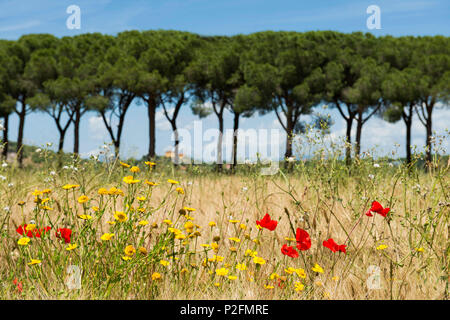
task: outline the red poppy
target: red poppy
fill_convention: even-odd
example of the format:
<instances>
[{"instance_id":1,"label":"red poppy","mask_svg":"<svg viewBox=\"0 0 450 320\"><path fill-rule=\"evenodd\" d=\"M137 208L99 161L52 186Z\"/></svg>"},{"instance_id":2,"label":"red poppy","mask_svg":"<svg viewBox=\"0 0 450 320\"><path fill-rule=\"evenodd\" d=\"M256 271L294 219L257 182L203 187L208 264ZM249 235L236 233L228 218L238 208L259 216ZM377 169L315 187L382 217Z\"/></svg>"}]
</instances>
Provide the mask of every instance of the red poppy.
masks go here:
<instances>
[{"instance_id":1,"label":"red poppy","mask_svg":"<svg viewBox=\"0 0 450 320\"><path fill-rule=\"evenodd\" d=\"M65 243L70 243L71 239L71 236L72 230L67 228L59 228L58 230L57 228L56 236L59 238L63 238L65 241Z\"/></svg>"},{"instance_id":2,"label":"red poppy","mask_svg":"<svg viewBox=\"0 0 450 320\"><path fill-rule=\"evenodd\" d=\"M31 238L35 237L40 238L43 231L44 235L46 233L52 228L48 226L42 229L43 228L39 229L36 228L28 231L26 230L27 224L22 225L24 226L20 225L16 230L17 232L22 235L26 232L26 236Z\"/></svg>"},{"instance_id":3,"label":"red poppy","mask_svg":"<svg viewBox=\"0 0 450 320\"><path fill-rule=\"evenodd\" d=\"M281 251L283 254L288 256L292 258L296 258L300 255L299 254L292 246L288 246L285 244L284 244L281 249Z\"/></svg>"},{"instance_id":4,"label":"red poppy","mask_svg":"<svg viewBox=\"0 0 450 320\"><path fill-rule=\"evenodd\" d=\"M298 228L297 229L296 234L297 248L302 251L308 250L311 246L311 240L309 235L305 230Z\"/></svg>"},{"instance_id":5,"label":"red poppy","mask_svg":"<svg viewBox=\"0 0 450 320\"><path fill-rule=\"evenodd\" d=\"M323 246L327 247L329 249L333 252L341 252L346 253L346 245L339 245L331 238L326 241L323 241Z\"/></svg>"},{"instance_id":6,"label":"red poppy","mask_svg":"<svg viewBox=\"0 0 450 320\"><path fill-rule=\"evenodd\" d=\"M378 202L373 200L371 208L365 213L365 214L370 217L374 215L371 214L371 212L375 212L379 214L384 217L386 217L390 210L391 209L387 207L385 208Z\"/></svg>"},{"instance_id":7,"label":"red poppy","mask_svg":"<svg viewBox=\"0 0 450 320\"><path fill-rule=\"evenodd\" d=\"M17 290L21 293L23 290L23 286L21 281L20 283L16 277L13 281L13 284L16 285Z\"/></svg>"},{"instance_id":8,"label":"red poppy","mask_svg":"<svg viewBox=\"0 0 450 320\"><path fill-rule=\"evenodd\" d=\"M273 231L276 227L278 222L274 220L271 220L271 218L269 214L267 212L266 215L262 218L264 219L259 220L256 221L257 225L258 225L271 231Z\"/></svg>"}]
</instances>

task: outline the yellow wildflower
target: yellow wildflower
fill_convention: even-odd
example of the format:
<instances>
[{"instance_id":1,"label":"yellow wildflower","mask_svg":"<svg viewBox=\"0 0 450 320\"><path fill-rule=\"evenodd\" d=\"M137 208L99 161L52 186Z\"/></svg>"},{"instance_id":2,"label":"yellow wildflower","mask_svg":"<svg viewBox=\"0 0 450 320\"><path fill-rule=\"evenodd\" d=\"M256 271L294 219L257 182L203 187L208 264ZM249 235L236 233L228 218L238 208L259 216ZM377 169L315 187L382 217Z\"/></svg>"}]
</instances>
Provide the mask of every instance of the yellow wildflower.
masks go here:
<instances>
[{"instance_id":1,"label":"yellow wildflower","mask_svg":"<svg viewBox=\"0 0 450 320\"><path fill-rule=\"evenodd\" d=\"M314 267L312 267L312 271L319 273L324 273L324 271L322 267L316 263Z\"/></svg>"}]
</instances>

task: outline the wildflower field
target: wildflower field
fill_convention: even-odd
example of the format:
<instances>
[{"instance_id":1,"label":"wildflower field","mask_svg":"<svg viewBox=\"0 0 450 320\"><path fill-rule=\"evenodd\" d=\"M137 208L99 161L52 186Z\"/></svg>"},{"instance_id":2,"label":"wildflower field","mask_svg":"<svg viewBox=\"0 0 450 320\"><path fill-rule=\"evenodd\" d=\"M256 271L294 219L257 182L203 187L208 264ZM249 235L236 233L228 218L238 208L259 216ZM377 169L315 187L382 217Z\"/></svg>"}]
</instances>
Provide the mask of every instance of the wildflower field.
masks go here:
<instances>
[{"instance_id":1,"label":"wildflower field","mask_svg":"<svg viewBox=\"0 0 450 320\"><path fill-rule=\"evenodd\" d=\"M55 161L46 158L39 166L20 169L10 162L0 168L1 209L0 299L448 299L450 178L448 160L436 157L429 171L418 165L409 168L388 159L361 158L348 166L336 158L320 158L290 163L271 176L260 175L261 164L241 165L234 175L216 173L208 166L179 166L157 162L136 162L77 160L58 168Z\"/></svg>"}]
</instances>

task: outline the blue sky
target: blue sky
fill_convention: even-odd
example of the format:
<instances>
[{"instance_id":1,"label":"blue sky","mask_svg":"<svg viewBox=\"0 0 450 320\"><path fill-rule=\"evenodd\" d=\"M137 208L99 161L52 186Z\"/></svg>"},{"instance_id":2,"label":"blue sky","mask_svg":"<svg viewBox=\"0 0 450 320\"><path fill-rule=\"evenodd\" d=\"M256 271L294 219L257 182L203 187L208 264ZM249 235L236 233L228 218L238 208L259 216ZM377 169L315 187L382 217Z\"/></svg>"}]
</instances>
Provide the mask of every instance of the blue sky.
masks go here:
<instances>
[{"instance_id":1,"label":"blue sky","mask_svg":"<svg viewBox=\"0 0 450 320\"><path fill-rule=\"evenodd\" d=\"M0 0L0 39L17 39L22 35L32 33L51 33L58 37L93 32L113 34L126 30L169 29L183 30L206 35L224 35L245 34L266 30L289 30L301 32L311 30L334 30L344 32L362 31L380 35L450 35L449 21L450 11L448 0L377 1L373 0L312 1L286 0L271 1L257 0L130 0L126 1L110 0L83 1L79 0L14 0ZM400 155L404 155L404 127L402 123L389 124L376 117L368 121L363 131L362 142L364 151L376 147L381 155L394 150L394 144L398 142ZM135 103L127 115L122 142L122 156L140 157L146 153L148 146L148 133L147 115L144 106ZM27 117L25 129L25 142L39 146L48 142L56 143L58 137L54 122L44 114L34 113ZM88 113L82 120L80 152L85 155L95 152L105 142L110 142L107 133L96 113ZM157 125L157 153L161 154L171 147L171 130L162 114L158 112ZM258 116L242 121L242 129L280 128L273 113L262 117ZM450 113L448 108L436 110L433 118L435 131L442 136L449 127ZM381 11L381 30L369 30L365 24L369 15L365 12L369 5L378 5ZM81 8L81 30L71 30L66 27L66 21L69 16L66 12L67 7L74 4ZM179 127L192 131L196 117L191 114L189 106L185 106L179 117ZM344 123L335 110L326 110L334 119L331 138L337 139L344 133ZM414 126L413 143L422 149L425 139L425 131L416 117ZM18 119L14 114L10 121L10 139L15 140L17 136ZM203 129L217 127L217 119L213 115L202 121ZM65 151L71 151L73 142L72 128L70 127L65 144ZM232 128L232 117L227 113L225 127ZM251 157L241 145L239 158ZM284 143L282 135L279 140L280 154L284 153ZM450 142L448 137L444 145L448 153ZM205 141L204 145L214 145L214 140Z\"/></svg>"}]
</instances>

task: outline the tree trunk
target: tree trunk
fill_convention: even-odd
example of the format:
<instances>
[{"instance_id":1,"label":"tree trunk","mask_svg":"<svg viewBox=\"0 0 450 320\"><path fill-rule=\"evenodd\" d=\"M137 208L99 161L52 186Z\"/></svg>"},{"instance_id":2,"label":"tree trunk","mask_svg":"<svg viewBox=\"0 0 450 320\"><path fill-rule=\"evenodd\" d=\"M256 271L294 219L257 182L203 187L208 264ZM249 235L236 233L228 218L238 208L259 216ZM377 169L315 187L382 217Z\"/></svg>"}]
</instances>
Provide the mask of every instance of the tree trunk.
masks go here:
<instances>
[{"instance_id":1,"label":"tree trunk","mask_svg":"<svg viewBox=\"0 0 450 320\"><path fill-rule=\"evenodd\" d=\"M286 140L285 163L285 168L287 168L289 164L288 159L288 158L292 157L293 153L292 148L293 140L294 128L294 124L292 120L292 115L288 112L287 116L286 127L286 135L287 133Z\"/></svg>"},{"instance_id":2,"label":"tree trunk","mask_svg":"<svg viewBox=\"0 0 450 320\"><path fill-rule=\"evenodd\" d=\"M3 127L4 125L3 138L3 142L2 140L3 145L2 154L2 158L5 160L7 160L8 148L9 141L8 136L9 118L9 114L8 114L3 117L4 118L4 122Z\"/></svg>"},{"instance_id":3,"label":"tree trunk","mask_svg":"<svg viewBox=\"0 0 450 320\"><path fill-rule=\"evenodd\" d=\"M346 152L345 161L347 166L349 166L351 163L351 153L352 149L351 138L351 134L353 119L354 118L350 117L346 120L346 126L347 124L346 131L346 147L345 145Z\"/></svg>"},{"instance_id":4,"label":"tree trunk","mask_svg":"<svg viewBox=\"0 0 450 320\"><path fill-rule=\"evenodd\" d=\"M177 166L178 166L179 162L179 135L175 119L174 119L170 121L174 135L174 165Z\"/></svg>"},{"instance_id":5,"label":"tree trunk","mask_svg":"<svg viewBox=\"0 0 450 320\"><path fill-rule=\"evenodd\" d=\"M147 105L149 124L149 142L148 159L154 159L156 155L155 148L155 132L156 132L155 128L156 120L155 121L156 113L156 104L154 100L148 100Z\"/></svg>"},{"instance_id":6,"label":"tree trunk","mask_svg":"<svg viewBox=\"0 0 450 320\"><path fill-rule=\"evenodd\" d=\"M361 150L361 140L363 121L363 116L362 111L359 111L358 114L357 121L356 136L355 143L356 141L355 152L355 156L359 158Z\"/></svg>"},{"instance_id":7,"label":"tree trunk","mask_svg":"<svg viewBox=\"0 0 450 320\"><path fill-rule=\"evenodd\" d=\"M232 171L234 174L237 163L237 153L238 137L239 121L240 113L235 112L234 114L233 125L233 140L232 159Z\"/></svg>"},{"instance_id":8,"label":"tree trunk","mask_svg":"<svg viewBox=\"0 0 450 320\"><path fill-rule=\"evenodd\" d=\"M18 130L17 149L16 149L18 164L19 162L19 167L22 168L23 166L23 143L24 129L26 114L26 108L25 99L23 99L22 101L21 99L21 104L22 108L19 113L19 126Z\"/></svg>"},{"instance_id":9,"label":"tree trunk","mask_svg":"<svg viewBox=\"0 0 450 320\"><path fill-rule=\"evenodd\" d=\"M426 130L426 144L427 148L426 153L426 157L427 165L430 165L432 161L432 114L433 106L431 105L427 107Z\"/></svg>"},{"instance_id":10,"label":"tree trunk","mask_svg":"<svg viewBox=\"0 0 450 320\"><path fill-rule=\"evenodd\" d=\"M407 165L410 165L412 161L411 156L411 137L412 121L413 107L411 104L409 107L409 114L404 113L403 115L403 119L406 127L406 159Z\"/></svg>"},{"instance_id":11,"label":"tree trunk","mask_svg":"<svg viewBox=\"0 0 450 320\"><path fill-rule=\"evenodd\" d=\"M222 113L220 113L219 115L218 113L219 127L219 134L217 148L217 170L218 172L222 172L223 168L223 158L222 154L223 138L224 122Z\"/></svg>"},{"instance_id":12,"label":"tree trunk","mask_svg":"<svg viewBox=\"0 0 450 320\"><path fill-rule=\"evenodd\" d=\"M76 155L80 154L79 153L79 130L81 114L79 107L78 106L75 112L74 125L74 148L73 153Z\"/></svg>"}]
</instances>

